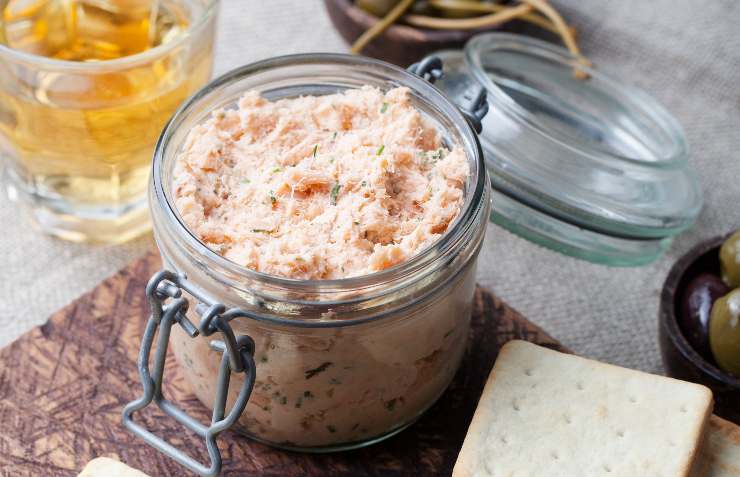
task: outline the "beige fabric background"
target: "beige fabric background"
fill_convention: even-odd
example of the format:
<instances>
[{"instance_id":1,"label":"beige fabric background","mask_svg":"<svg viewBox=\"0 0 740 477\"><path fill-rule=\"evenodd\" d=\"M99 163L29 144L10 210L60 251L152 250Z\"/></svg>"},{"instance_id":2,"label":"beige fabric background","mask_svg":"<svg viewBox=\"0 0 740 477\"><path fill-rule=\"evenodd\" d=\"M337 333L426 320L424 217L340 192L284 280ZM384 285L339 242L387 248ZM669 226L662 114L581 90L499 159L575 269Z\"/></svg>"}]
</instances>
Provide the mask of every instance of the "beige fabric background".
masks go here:
<instances>
[{"instance_id":1,"label":"beige fabric background","mask_svg":"<svg viewBox=\"0 0 740 477\"><path fill-rule=\"evenodd\" d=\"M661 371L656 332L659 289L671 264L685 251L701 239L740 227L740 30L740 3L733 0L698 1L694 0L600 0L596 1L552 0L578 28L583 49L599 68L650 92L672 111L684 125L692 151L692 164L698 169L705 192L705 208L695 229L679 238L665 258L650 266L636 269L616 269L585 263L544 250L491 225L479 266L479 281L580 354L649 371ZM122 246L94 246L71 244L41 236L3 195L0 204L0 345L6 344L35 325L43 323L48 315L153 246L150 236ZM223 0L215 73L268 56L309 51L346 51L346 47L333 30L319 0Z\"/></svg>"}]
</instances>

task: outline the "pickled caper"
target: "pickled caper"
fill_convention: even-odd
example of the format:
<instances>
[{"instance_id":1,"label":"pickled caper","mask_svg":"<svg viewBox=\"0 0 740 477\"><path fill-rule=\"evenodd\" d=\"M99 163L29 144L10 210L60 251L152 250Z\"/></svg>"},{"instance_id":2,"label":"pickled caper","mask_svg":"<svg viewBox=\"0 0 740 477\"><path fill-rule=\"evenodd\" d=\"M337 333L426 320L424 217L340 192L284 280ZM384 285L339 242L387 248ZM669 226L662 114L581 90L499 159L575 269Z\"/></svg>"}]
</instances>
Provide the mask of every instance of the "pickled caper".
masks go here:
<instances>
[{"instance_id":1,"label":"pickled caper","mask_svg":"<svg viewBox=\"0 0 740 477\"><path fill-rule=\"evenodd\" d=\"M379 17L384 17L395 5L399 3L400 0L357 0L356 5L360 8L364 10L372 15Z\"/></svg>"},{"instance_id":2,"label":"pickled caper","mask_svg":"<svg viewBox=\"0 0 740 477\"><path fill-rule=\"evenodd\" d=\"M720 368L740 378L740 289L736 289L718 300L713 304L710 320L710 346L716 361Z\"/></svg>"},{"instance_id":3,"label":"pickled caper","mask_svg":"<svg viewBox=\"0 0 740 477\"><path fill-rule=\"evenodd\" d=\"M719 259L722 278L725 283L732 288L740 287L740 231L737 231L726 240L721 247Z\"/></svg>"},{"instance_id":4,"label":"pickled caper","mask_svg":"<svg viewBox=\"0 0 740 477\"><path fill-rule=\"evenodd\" d=\"M423 15L432 16L437 14L437 10L433 8L428 0L421 0L414 2L411 8L411 13L419 15Z\"/></svg>"},{"instance_id":5,"label":"pickled caper","mask_svg":"<svg viewBox=\"0 0 740 477\"><path fill-rule=\"evenodd\" d=\"M483 15L485 12L475 10L440 8L440 16L446 18L466 18ZM474 3L480 3L482 0L466 0Z\"/></svg>"}]
</instances>

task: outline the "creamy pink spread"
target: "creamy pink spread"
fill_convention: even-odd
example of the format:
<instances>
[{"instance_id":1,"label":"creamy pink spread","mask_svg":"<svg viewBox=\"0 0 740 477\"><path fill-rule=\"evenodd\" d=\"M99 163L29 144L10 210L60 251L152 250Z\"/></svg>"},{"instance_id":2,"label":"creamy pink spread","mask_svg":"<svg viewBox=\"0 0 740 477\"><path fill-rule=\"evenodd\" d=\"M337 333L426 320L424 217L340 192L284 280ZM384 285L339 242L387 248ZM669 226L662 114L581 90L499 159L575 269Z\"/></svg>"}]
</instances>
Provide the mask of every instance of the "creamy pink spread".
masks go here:
<instances>
[{"instance_id":1,"label":"creamy pink spread","mask_svg":"<svg viewBox=\"0 0 740 477\"><path fill-rule=\"evenodd\" d=\"M190 132L175 166L174 191L176 205L186 225L207 246L233 262L263 273L297 279L331 279L363 275L391 267L408 259L437 240L460 212L469 166L461 147L446 148L438 131L413 107L408 88L397 88L384 92L368 86L337 94L268 101L252 90L239 100L237 109L219 110Z\"/></svg>"}]
</instances>

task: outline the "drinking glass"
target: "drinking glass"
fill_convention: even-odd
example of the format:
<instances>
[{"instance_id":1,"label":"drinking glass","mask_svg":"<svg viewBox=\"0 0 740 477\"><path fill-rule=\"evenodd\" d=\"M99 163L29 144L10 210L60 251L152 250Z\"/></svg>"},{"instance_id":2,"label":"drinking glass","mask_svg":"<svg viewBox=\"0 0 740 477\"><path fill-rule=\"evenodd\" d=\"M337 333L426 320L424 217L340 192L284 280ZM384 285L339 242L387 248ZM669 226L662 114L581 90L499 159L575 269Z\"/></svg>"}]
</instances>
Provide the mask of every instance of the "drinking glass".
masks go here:
<instances>
[{"instance_id":1,"label":"drinking glass","mask_svg":"<svg viewBox=\"0 0 740 477\"><path fill-rule=\"evenodd\" d=\"M30 211L43 231L72 241L123 242L150 229L146 203L146 192L154 146L161 130L180 103L207 82L211 74L217 0L0 0L0 156L3 160L3 180L8 197Z\"/></svg>"}]
</instances>

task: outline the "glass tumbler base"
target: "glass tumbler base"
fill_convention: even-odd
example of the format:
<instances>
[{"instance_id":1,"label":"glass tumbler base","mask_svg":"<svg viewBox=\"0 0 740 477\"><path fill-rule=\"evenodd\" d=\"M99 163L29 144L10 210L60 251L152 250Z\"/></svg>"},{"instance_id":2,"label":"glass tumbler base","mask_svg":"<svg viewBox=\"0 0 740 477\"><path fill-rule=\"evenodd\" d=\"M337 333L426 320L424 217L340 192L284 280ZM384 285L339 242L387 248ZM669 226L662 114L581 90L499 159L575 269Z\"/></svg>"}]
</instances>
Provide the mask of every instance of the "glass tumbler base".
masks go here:
<instances>
[{"instance_id":1,"label":"glass tumbler base","mask_svg":"<svg viewBox=\"0 0 740 477\"><path fill-rule=\"evenodd\" d=\"M145 233L151 229L146 197L130 203L110 205L102 204L80 206L57 197L48 197L27 186L23 180L15 175L10 167L4 167L2 173L2 185L9 200L18 204L29 212L42 232L68 241L98 243L123 243Z\"/></svg>"}]
</instances>

